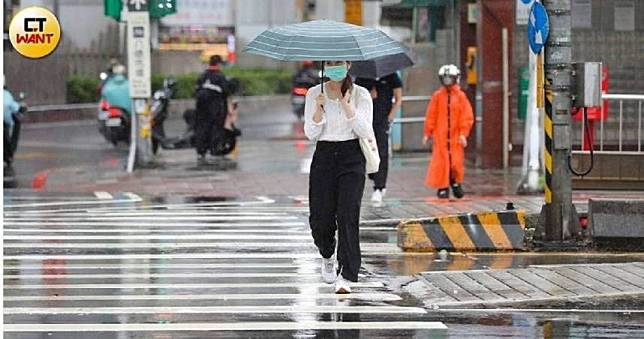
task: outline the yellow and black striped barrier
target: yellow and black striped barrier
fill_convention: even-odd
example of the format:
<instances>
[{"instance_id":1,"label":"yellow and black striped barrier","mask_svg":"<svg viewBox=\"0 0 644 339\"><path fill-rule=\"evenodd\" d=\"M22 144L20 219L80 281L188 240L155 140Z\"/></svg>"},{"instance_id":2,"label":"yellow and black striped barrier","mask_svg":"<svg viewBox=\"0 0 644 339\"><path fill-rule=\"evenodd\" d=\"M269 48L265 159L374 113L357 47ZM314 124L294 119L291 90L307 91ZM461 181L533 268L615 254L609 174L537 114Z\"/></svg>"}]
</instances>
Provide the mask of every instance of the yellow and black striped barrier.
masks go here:
<instances>
[{"instance_id":1,"label":"yellow and black striped barrier","mask_svg":"<svg viewBox=\"0 0 644 339\"><path fill-rule=\"evenodd\" d=\"M402 250L410 252L432 252L444 249L452 251L502 251L525 250L524 236L525 232L525 211L511 211L488 212L441 217L429 219L404 221L398 225L398 245Z\"/></svg>"}]
</instances>

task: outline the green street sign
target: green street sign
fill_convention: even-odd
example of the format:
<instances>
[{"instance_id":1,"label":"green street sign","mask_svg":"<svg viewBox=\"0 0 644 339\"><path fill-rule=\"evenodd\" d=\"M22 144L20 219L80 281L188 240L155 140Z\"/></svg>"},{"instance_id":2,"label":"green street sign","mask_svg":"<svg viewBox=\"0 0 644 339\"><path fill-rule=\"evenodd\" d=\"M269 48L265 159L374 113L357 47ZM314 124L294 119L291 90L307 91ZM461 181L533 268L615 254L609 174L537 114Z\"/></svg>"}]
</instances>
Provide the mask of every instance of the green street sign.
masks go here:
<instances>
[{"instance_id":1,"label":"green street sign","mask_svg":"<svg viewBox=\"0 0 644 339\"><path fill-rule=\"evenodd\" d=\"M105 16L111 17L117 21L121 22L121 14L123 7L123 5L122 0L104 0L104 12Z\"/></svg>"},{"instance_id":2,"label":"green street sign","mask_svg":"<svg viewBox=\"0 0 644 339\"><path fill-rule=\"evenodd\" d=\"M156 18L160 18L169 15L177 13L176 4L176 0L151 0L149 8L150 16Z\"/></svg>"}]
</instances>

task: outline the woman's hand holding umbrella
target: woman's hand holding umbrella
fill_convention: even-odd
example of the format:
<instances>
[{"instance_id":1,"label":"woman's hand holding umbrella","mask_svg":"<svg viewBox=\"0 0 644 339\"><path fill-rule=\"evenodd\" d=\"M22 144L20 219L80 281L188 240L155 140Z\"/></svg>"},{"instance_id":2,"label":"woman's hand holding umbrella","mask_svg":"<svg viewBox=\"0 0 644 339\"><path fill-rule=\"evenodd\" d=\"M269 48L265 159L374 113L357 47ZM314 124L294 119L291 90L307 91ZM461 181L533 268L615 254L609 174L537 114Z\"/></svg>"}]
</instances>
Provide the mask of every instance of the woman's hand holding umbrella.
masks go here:
<instances>
[{"instance_id":1,"label":"woman's hand holding umbrella","mask_svg":"<svg viewBox=\"0 0 644 339\"><path fill-rule=\"evenodd\" d=\"M319 123L322 121L323 117L324 107L325 101L326 99L324 94L320 93L315 99L316 103L316 110L312 118L315 123Z\"/></svg>"}]
</instances>

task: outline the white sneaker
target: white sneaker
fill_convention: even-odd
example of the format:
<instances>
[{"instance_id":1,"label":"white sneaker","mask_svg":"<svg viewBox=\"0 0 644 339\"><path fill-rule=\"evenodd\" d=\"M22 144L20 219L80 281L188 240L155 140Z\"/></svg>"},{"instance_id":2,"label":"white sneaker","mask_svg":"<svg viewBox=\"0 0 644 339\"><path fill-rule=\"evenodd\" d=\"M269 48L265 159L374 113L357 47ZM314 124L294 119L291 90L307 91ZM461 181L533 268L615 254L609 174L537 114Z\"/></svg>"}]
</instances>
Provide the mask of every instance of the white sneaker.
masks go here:
<instances>
[{"instance_id":1,"label":"white sneaker","mask_svg":"<svg viewBox=\"0 0 644 339\"><path fill-rule=\"evenodd\" d=\"M345 279L340 275L335 282L335 293L338 294L347 294L351 293L350 283L349 281Z\"/></svg>"},{"instance_id":2,"label":"white sneaker","mask_svg":"<svg viewBox=\"0 0 644 339\"><path fill-rule=\"evenodd\" d=\"M386 194L386 188L382 189L380 191L383 199L385 198Z\"/></svg>"},{"instance_id":3,"label":"white sneaker","mask_svg":"<svg viewBox=\"0 0 644 339\"><path fill-rule=\"evenodd\" d=\"M374 203L381 203L383 198L383 195L381 190L374 190L374 192L372 194L371 201Z\"/></svg>"},{"instance_id":4,"label":"white sneaker","mask_svg":"<svg viewBox=\"0 0 644 339\"><path fill-rule=\"evenodd\" d=\"M321 273L323 281L329 284L333 283L336 280L337 276L335 265L336 263L334 257L332 257L327 259L322 257Z\"/></svg>"}]
</instances>

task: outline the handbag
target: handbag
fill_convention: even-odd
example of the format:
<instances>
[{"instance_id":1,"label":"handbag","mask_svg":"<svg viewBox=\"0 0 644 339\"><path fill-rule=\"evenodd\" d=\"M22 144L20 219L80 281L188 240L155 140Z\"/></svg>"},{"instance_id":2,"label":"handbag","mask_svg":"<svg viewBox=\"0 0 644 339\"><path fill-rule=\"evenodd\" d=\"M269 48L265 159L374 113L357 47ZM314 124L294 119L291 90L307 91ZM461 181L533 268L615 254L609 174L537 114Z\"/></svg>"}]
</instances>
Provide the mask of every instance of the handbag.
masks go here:
<instances>
[{"instance_id":1,"label":"handbag","mask_svg":"<svg viewBox=\"0 0 644 339\"><path fill-rule=\"evenodd\" d=\"M360 138L359 141L362 151L366 160L366 170L367 174L377 173L379 169L380 159L376 141L373 131L371 136L367 138Z\"/></svg>"},{"instance_id":2,"label":"handbag","mask_svg":"<svg viewBox=\"0 0 644 339\"><path fill-rule=\"evenodd\" d=\"M380 159L376 140L374 131L371 125L369 137L363 138L359 138L360 146L365 158L366 162L366 173L370 174L378 172L380 163ZM356 90L355 85L352 92L352 97L357 98L356 94ZM358 100L354 100L354 104L355 102Z\"/></svg>"}]
</instances>

